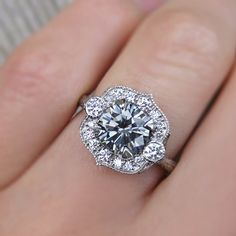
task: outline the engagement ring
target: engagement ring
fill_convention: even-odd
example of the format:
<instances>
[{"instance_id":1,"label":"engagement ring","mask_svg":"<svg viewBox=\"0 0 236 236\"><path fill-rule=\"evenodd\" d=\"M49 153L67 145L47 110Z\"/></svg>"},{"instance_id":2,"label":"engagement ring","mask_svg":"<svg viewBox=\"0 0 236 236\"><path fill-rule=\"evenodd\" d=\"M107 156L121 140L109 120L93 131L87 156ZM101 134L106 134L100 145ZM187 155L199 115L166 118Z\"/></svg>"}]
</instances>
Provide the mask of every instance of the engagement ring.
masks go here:
<instances>
[{"instance_id":1,"label":"engagement ring","mask_svg":"<svg viewBox=\"0 0 236 236\"><path fill-rule=\"evenodd\" d=\"M175 166L175 162L166 157L166 146L170 133L170 129L168 119L155 102L151 94L141 93L127 87L122 86L118 86L109 89L101 96L91 96L81 102L81 106L77 111L81 111L81 107L84 108L87 115L81 125L80 132L82 140L85 145L92 154L97 164L103 166L107 167L119 172L127 174L132 174L139 173L149 168L155 164L159 165L169 172L173 170Z\"/></svg>"}]
</instances>

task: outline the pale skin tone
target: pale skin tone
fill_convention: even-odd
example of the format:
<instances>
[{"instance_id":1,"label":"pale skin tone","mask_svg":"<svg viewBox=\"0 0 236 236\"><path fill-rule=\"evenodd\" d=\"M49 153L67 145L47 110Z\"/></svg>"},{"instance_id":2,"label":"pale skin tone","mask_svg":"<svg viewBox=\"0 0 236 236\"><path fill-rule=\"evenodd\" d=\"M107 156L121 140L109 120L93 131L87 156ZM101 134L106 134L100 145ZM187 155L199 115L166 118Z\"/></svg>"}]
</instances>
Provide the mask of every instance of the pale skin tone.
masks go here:
<instances>
[{"instance_id":1,"label":"pale skin tone","mask_svg":"<svg viewBox=\"0 0 236 236\"><path fill-rule=\"evenodd\" d=\"M142 235L179 236L236 236L236 144L236 77L234 64L236 39L236 0L173 0L162 4L157 0L140 1L128 0L78 0L45 28L30 39L16 51L0 71L0 236L78 236ZM82 143L79 136L79 125L85 114L80 115L70 122L79 97L94 90L99 95L107 88L115 85L125 85L141 91L152 93L158 103L170 120L172 132L167 148L169 158L180 158L179 164L171 175L166 178L163 171L157 167L138 175L130 176L118 174L111 170L96 166L93 159Z\"/></svg>"}]
</instances>

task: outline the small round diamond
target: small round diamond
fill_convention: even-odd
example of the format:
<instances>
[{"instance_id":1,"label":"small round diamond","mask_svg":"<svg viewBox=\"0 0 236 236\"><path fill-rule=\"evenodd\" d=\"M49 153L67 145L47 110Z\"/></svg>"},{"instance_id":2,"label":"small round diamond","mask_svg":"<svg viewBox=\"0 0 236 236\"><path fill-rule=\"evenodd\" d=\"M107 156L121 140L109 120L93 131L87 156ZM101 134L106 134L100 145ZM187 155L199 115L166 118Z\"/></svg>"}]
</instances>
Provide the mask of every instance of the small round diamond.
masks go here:
<instances>
[{"instance_id":1,"label":"small round diamond","mask_svg":"<svg viewBox=\"0 0 236 236\"><path fill-rule=\"evenodd\" d=\"M84 140L89 140L93 138L94 138L94 130L88 126L84 126L84 128L83 126L81 130Z\"/></svg>"},{"instance_id":2,"label":"small round diamond","mask_svg":"<svg viewBox=\"0 0 236 236\"><path fill-rule=\"evenodd\" d=\"M107 149L101 149L100 151L96 153L96 158L98 166L99 165L105 165L109 164L111 156L112 156L112 153Z\"/></svg>"},{"instance_id":3,"label":"small round diamond","mask_svg":"<svg viewBox=\"0 0 236 236\"><path fill-rule=\"evenodd\" d=\"M110 95L111 95L117 99L120 99L124 97L124 89L122 88L113 88L115 89L111 90Z\"/></svg>"},{"instance_id":4,"label":"small round diamond","mask_svg":"<svg viewBox=\"0 0 236 236\"><path fill-rule=\"evenodd\" d=\"M102 98L100 97L93 97L91 98L86 102L85 107L86 113L90 116L94 117L98 117L102 112L104 108L104 103Z\"/></svg>"},{"instance_id":5,"label":"small round diamond","mask_svg":"<svg viewBox=\"0 0 236 236\"><path fill-rule=\"evenodd\" d=\"M119 99L125 99L130 102L134 102L135 101L136 93L132 90L125 87L117 87L107 91L107 94L105 94L104 99L109 104L110 104L115 101Z\"/></svg>"},{"instance_id":6,"label":"small round diamond","mask_svg":"<svg viewBox=\"0 0 236 236\"><path fill-rule=\"evenodd\" d=\"M127 161L124 165L123 167L124 171L129 171L127 172L132 171L133 167L132 163L129 161Z\"/></svg>"},{"instance_id":7,"label":"small round diamond","mask_svg":"<svg viewBox=\"0 0 236 236\"><path fill-rule=\"evenodd\" d=\"M93 152L97 151L100 147L100 142L96 139L89 139L87 142L87 144L90 150Z\"/></svg>"},{"instance_id":8,"label":"small round diamond","mask_svg":"<svg viewBox=\"0 0 236 236\"><path fill-rule=\"evenodd\" d=\"M140 95L137 100L137 105L146 110L149 112L153 110L153 102L150 96L148 95Z\"/></svg>"},{"instance_id":9,"label":"small round diamond","mask_svg":"<svg viewBox=\"0 0 236 236\"><path fill-rule=\"evenodd\" d=\"M136 173L140 172L140 171L143 167L144 166L136 165L137 164L133 165L133 167L132 171L134 171Z\"/></svg>"},{"instance_id":10,"label":"small round diamond","mask_svg":"<svg viewBox=\"0 0 236 236\"><path fill-rule=\"evenodd\" d=\"M139 165L143 165L145 161L144 157L142 156L137 156L137 158L136 156L134 160L135 162L135 163Z\"/></svg>"},{"instance_id":11,"label":"small round diamond","mask_svg":"<svg viewBox=\"0 0 236 236\"><path fill-rule=\"evenodd\" d=\"M115 100L120 99L124 97L124 90L121 88L115 88L108 90L104 97L104 100L109 104L110 104L115 101Z\"/></svg>"},{"instance_id":12,"label":"small round diamond","mask_svg":"<svg viewBox=\"0 0 236 236\"><path fill-rule=\"evenodd\" d=\"M122 160L120 158L116 158L115 160L114 158L113 164L116 169L120 169L122 166Z\"/></svg>"},{"instance_id":13,"label":"small round diamond","mask_svg":"<svg viewBox=\"0 0 236 236\"><path fill-rule=\"evenodd\" d=\"M150 115L155 119L158 120L162 118L162 115L160 110L156 108L157 109L153 109L150 111Z\"/></svg>"},{"instance_id":14,"label":"small round diamond","mask_svg":"<svg viewBox=\"0 0 236 236\"><path fill-rule=\"evenodd\" d=\"M163 144L161 143L156 142L152 142L148 144L145 148L143 154L144 158L145 158L150 161L155 163L159 161L164 158L165 154L165 148Z\"/></svg>"},{"instance_id":15,"label":"small round diamond","mask_svg":"<svg viewBox=\"0 0 236 236\"><path fill-rule=\"evenodd\" d=\"M127 94L126 99L130 102L134 102L136 97L137 96L133 93L129 91L127 91Z\"/></svg>"},{"instance_id":16,"label":"small round diamond","mask_svg":"<svg viewBox=\"0 0 236 236\"><path fill-rule=\"evenodd\" d=\"M94 129L97 127L97 124L95 120L88 120L87 125L89 128Z\"/></svg>"},{"instance_id":17,"label":"small round diamond","mask_svg":"<svg viewBox=\"0 0 236 236\"><path fill-rule=\"evenodd\" d=\"M168 128L168 124L165 120L161 120L157 122L156 129L156 133L154 135L157 140L162 140L168 136L169 129Z\"/></svg>"}]
</instances>

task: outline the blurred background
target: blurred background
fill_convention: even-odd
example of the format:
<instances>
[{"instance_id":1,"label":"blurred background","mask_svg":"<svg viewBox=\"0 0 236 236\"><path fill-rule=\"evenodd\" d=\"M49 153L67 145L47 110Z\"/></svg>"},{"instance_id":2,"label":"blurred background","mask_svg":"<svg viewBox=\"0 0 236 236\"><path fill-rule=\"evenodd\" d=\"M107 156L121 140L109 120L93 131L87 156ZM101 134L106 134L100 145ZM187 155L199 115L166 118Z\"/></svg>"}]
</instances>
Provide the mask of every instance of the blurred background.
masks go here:
<instances>
[{"instance_id":1,"label":"blurred background","mask_svg":"<svg viewBox=\"0 0 236 236\"><path fill-rule=\"evenodd\" d=\"M39 29L44 25L51 19L61 10L74 0L0 0L0 65L3 64L6 59L19 44L33 33Z\"/></svg>"}]
</instances>

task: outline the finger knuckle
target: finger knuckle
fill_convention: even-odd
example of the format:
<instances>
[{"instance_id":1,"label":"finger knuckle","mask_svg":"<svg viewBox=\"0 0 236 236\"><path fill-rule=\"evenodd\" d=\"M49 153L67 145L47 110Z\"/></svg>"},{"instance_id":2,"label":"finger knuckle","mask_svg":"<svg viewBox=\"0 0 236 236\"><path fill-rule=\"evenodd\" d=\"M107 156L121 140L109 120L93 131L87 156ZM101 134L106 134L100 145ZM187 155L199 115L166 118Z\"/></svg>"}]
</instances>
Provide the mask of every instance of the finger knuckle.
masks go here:
<instances>
[{"instance_id":1,"label":"finger knuckle","mask_svg":"<svg viewBox=\"0 0 236 236\"><path fill-rule=\"evenodd\" d=\"M52 59L49 54L41 51L32 51L30 52L23 52L11 59L8 64L7 64L3 73L6 80L6 84L9 90L13 91L15 95L19 98L19 96L28 98L37 96L45 94L50 88L49 84L53 82L50 79L53 74L54 63L52 63Z\"/></svg>"},{"instance_id":2,"label":"finger knuckle","mask_svg":"<svg viewBox=\"0 0 236 236\"><path fill-rule=\"evenodd\" d=\"M149 47L152 47L151 54L156 60L163 61L167 61L173 64L180 65L183 67L190 68L197 71L200 70L204 71L205 69L210 70L215 64L214 62L219 54L219 50L221 46L219 38L215 30L198 17L186 12L170 12L162 16L152 17L148 23L147 31L145 35L149 34ZM159 26L155 26L158 20Z\"/></svg>"},{"instance_id":3,"label":"finger knuckle","mask_svg":"<svg viewBox=\"0 0 236 236\"><path fill-rule=\"evenodd\" d=\"M163 38L166 43L170 46L174 47L178 47L182 50L191 50L197 53L207 55L210 53L215 53L219 47L219 41L216 32L205 22L198 17L190 13L184 12L173 12L169 13L161 20L160 27L163 32Z\"/></svg>"}]
</instances>

